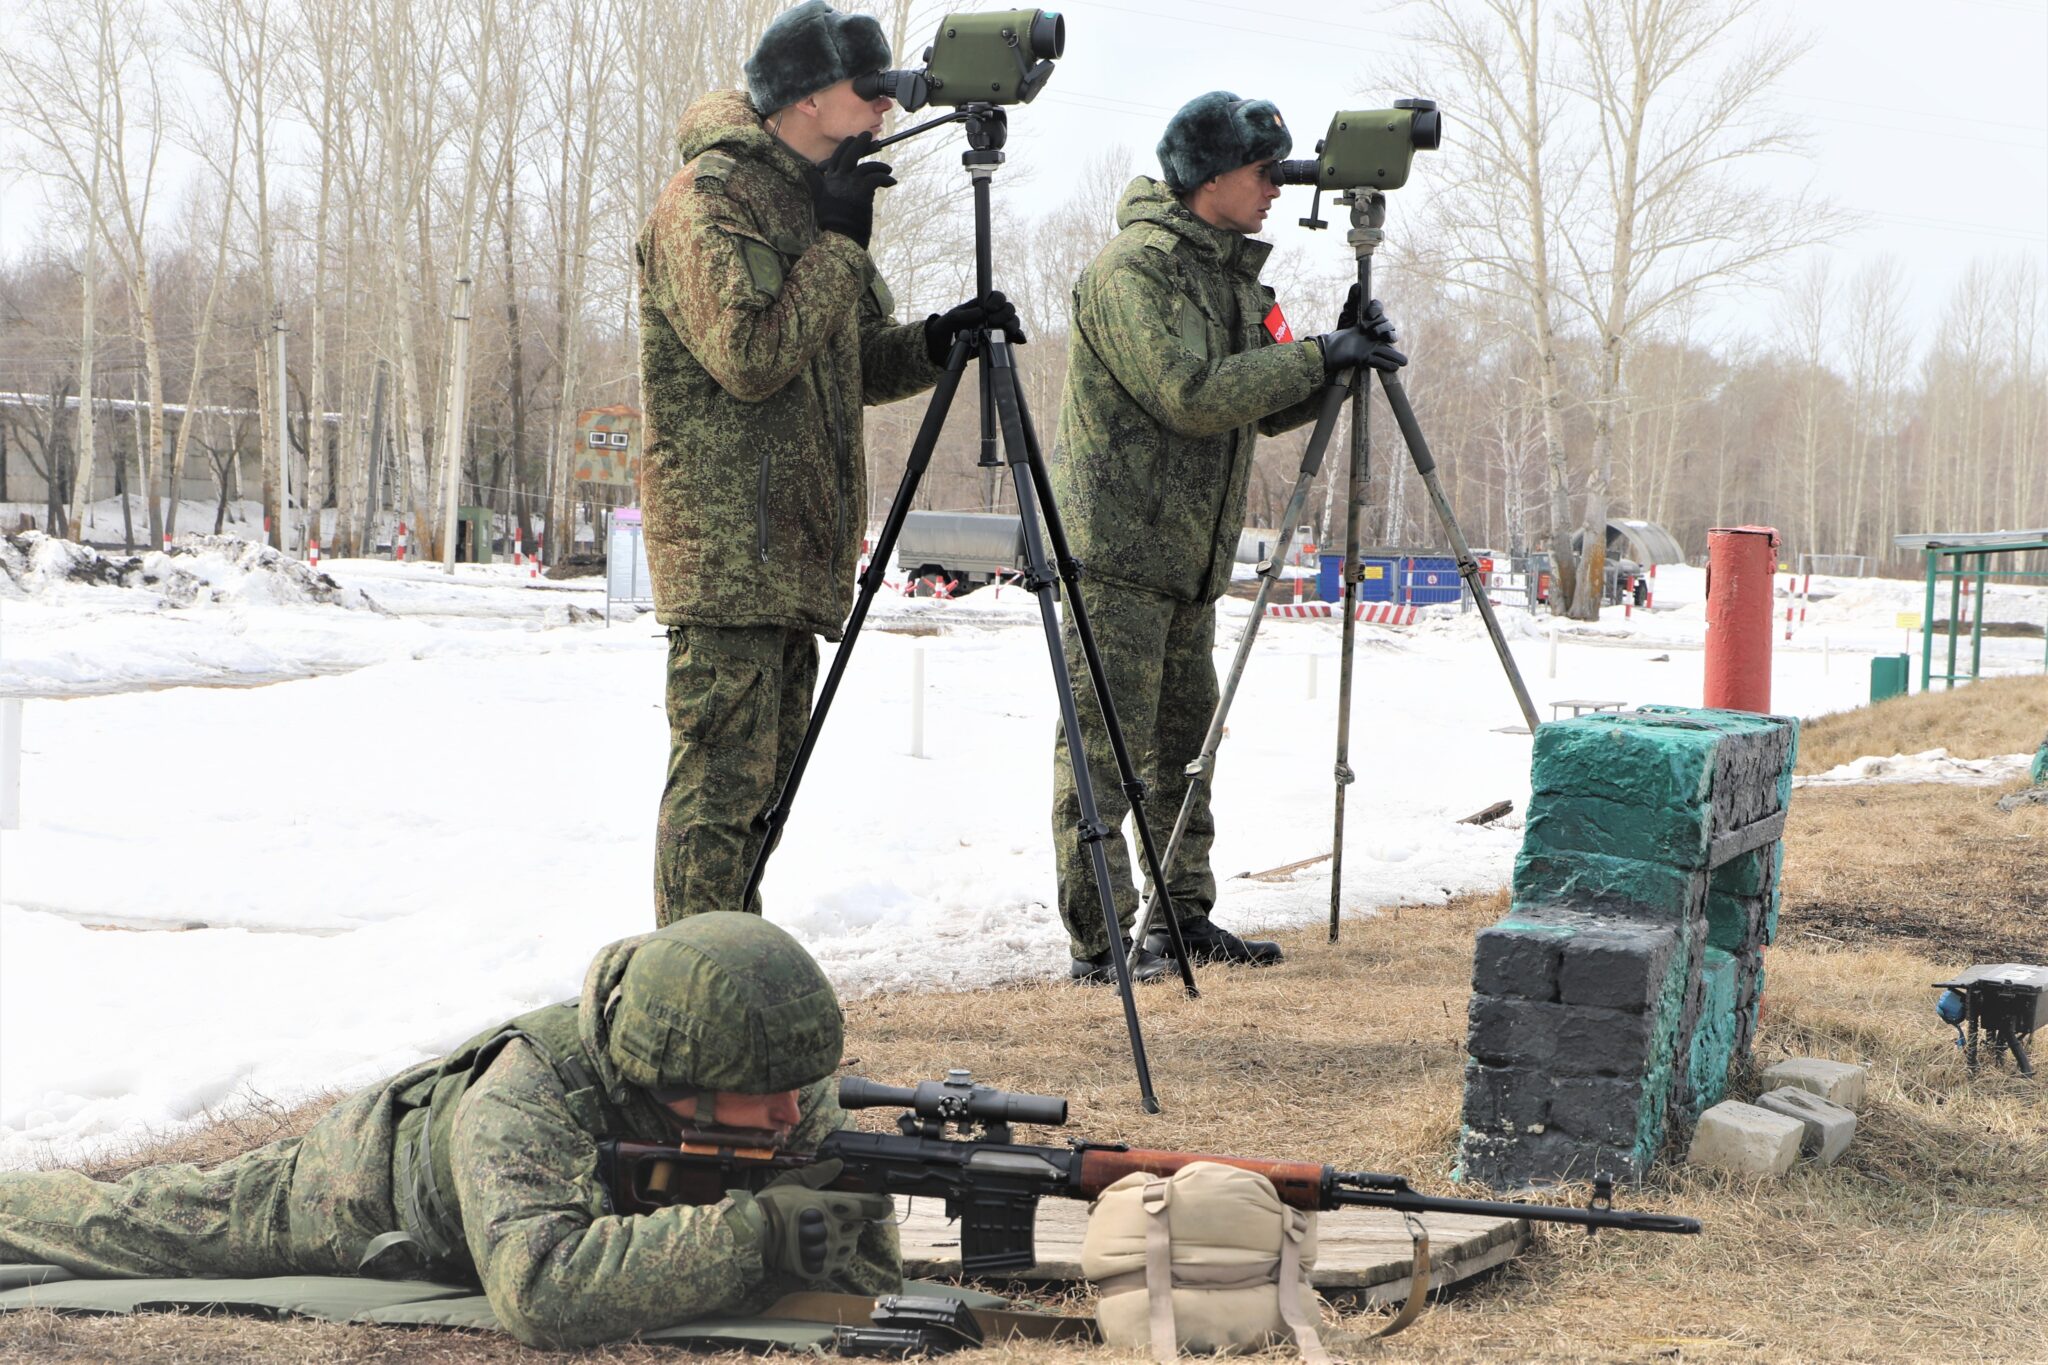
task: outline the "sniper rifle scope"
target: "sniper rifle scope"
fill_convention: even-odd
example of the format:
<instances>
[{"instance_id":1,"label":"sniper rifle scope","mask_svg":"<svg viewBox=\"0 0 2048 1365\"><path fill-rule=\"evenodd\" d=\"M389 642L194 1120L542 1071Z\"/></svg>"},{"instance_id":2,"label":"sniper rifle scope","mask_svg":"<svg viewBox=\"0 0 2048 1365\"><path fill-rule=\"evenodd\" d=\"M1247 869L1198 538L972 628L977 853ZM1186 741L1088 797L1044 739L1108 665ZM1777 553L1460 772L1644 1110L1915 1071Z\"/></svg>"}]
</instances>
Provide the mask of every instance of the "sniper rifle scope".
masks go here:
<instances>
[{"instance_id":1,"label":"sniper rifle scope","mask_svg":"<svg viewBox=\"0 0 2048 1365\"><path fill-rule=\"evenodd\" d=\"M1393 108L1335 113L1324 137L1317 144L1317 158L1285 160L1276 164L1271 175L1277 185L1313 185L1319 191L1339 192L1362 188L1384 191L1400 188L1407 181L1415 151L1434 151L1441 145L1442 119L1434 100L1410 98L1395 101Z\"/></svg>"},{"instance_id":2,"label":"sniper rifle scope","mask_svg":"<svg viewBox=\"0 0 2048 1365\"><path fill-rule=\"evenodd\" d=\"M933 43L924 51L924 69L872 72L854 78L853 89L863 99L889 96L906 112L914 112L928 104L945 107L978 104L1030 103L1053 73L1053 61L1064 54L1065 20L1059 12L1036 9L946 15Z\"/></svg>"},{"instance_id":3,"label":"sniper rifle scope","mask_svg":"<svg viewBox=\"0 0 2048 1365\"><path fill-rule=\"evenodd\" d=\"M894 1087L854 1077L843 1078L839 1088L839 1104L847 1110L885 1107L904 1108L930 1123L959 1125L1024 1123L1051 1126L1064 1125L1067 1120L1067 1100L1059 1097L1005 1091L974 1083L969 1070L951 1069L944 1081L922 1081L914 1087Z\"/></svg>"}]
</instances>

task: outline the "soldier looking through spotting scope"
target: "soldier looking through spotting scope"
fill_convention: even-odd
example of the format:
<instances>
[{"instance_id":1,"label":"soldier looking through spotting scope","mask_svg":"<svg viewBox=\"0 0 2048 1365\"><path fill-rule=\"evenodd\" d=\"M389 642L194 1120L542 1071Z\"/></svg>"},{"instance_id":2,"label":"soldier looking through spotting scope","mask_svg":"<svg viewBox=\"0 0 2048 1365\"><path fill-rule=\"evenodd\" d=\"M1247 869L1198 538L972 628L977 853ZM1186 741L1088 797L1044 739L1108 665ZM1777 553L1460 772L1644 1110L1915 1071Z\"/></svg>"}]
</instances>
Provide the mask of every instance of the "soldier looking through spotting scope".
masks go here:
<instances>
[{"instance_id":1,"label":"soldier looking through spotting scope","mask_svg":"<svg viewBox=\"0 0 2048 1365\"><path fill-rule=\"evenodd\" d=\"M805 730L818 671L817 637L840 638L868 519L862 407L909 398L934 384L956 333L994 324L1021 341L1014 308L995 293L910 325L896 322L894 301L868 253L875 195L895 183L886 163L865 160L892 101L857 95L854 80L887 69L892 54L877 20L806 0L771 22L745 67L748 89L705 95L684 114L677 143L685 164L664 189L639 238L642 388L648 435L641 491L657 619L669 629L666 704L672 743L658 820L654 879L657 924L707 910L761 911L758 894L742 903L748 873L763 838L754 823L776 796Z\"/></svg>"},{"instance_id":2,"label":"soldier looking through spotting scope","mask_svg":"<svg viewBox=\"0 0 2048 1365\"><path fill-rule=\"evenodd\" d=\"M1125 191L1117 212L1118 231L1077 282L1054 478L1076 555L1089 566L1081 588L1131 751L1144 757L1147 810L1179 810L1188 785L1183 766L1198 754L1219 692L1214 666L1215 603L1228 588L1244 515L1256 437L1282 433L1314 420L1328 376L1349 367L1398 360L1377 332L1359 327L1355 291L1331 333L1297 342L1260 271L1272 248L1254 237L1279 191L1275 169L1293 140L1274 104L1214 90L1190 101L1173 116L1157 149L1163 178L1137 177ZM1062 733L1055 744L1053 829L1058 851L1059 911L1070 935L1074 979L1111 980L1110 952L1091 886L1086 842ZM1215 824L1204 791L1193 808L1168 887L1194 959L1264 966L1281 960L1277 944L1242 939L1212 921L1218 888L1208 863ZM1127 811L1098 706L1081 698L1082 734L1115 874L1127 888L1132 874L1120 828ZM1169 972L1163 925L1143 943L1134 965L1139 980ZM1081 669L1072 623L1064 636L1071 668Z\"/></svg>"}]
</instances>

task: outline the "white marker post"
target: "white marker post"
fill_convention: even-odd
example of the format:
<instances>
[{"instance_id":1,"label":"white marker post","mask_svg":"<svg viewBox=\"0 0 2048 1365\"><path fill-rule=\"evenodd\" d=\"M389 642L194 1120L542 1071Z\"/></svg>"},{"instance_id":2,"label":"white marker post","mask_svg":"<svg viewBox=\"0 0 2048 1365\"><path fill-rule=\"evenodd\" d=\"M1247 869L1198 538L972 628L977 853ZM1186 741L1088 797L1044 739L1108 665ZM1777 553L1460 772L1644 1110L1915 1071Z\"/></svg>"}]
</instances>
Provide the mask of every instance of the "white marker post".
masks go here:
<instances>
[{"instance_id":1,"label":"white marker post","mask_svg":"<svg viewBox=\"0 0 2048 1365\"><path fill-rule=\"evenodd\" d=\"M22 701L16 698L0 699L0 830L15 830L20 828L20 770L22 719Z\"/></svg>"},{"instance_id":2,"label":"white marker post","mask_svg":"<svg viewBox=\"0 0 2048 1365\"><path fill-rule=\"evenodd\" d=\"M1550 625L1548 636L1548 677L1554 679L1557 674L1558 628L1554 620Z\"/></svg>"},{"instance_id":3,"label":"white marker post","mask_svg":"<svg viewBox=\"0 0 2048 1365\"><path fill-rule=\"evenodd\" d=\"M924 716L926 648L919 644L913 651L911 682L911 757L924 758Z\"/></svg>"},{"instance_id":4,"label":"white marker post","mask_svg":"<svg viewBox=\"0 0 2048 1365\"><path fill-rule=\"evenodd\" d=\"M1306 694L1307 700L1316 700L1318 695L1318 665L1319 656L1312 652L1307 656L1307 671Z\"/></svg>"}]
</instances>

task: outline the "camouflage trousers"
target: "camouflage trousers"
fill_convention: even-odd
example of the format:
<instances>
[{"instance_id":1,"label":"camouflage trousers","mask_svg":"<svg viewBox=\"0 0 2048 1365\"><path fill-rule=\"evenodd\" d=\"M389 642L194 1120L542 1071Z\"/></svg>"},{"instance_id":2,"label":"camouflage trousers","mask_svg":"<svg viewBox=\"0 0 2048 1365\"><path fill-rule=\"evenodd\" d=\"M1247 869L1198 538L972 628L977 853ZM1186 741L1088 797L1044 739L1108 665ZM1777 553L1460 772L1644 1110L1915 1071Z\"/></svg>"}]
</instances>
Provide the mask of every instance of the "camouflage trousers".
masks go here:
<instances>
[{"instance_id":1,"label":"camouflage trousers","mask_svg":"<svg viewBox=\"0 0 2048 1365\"><path fill-rule=\"evenodd\" d=\"M345 1100L304 1136L270 1144L205 1170L186 1164L145 1167L116 1182L96 1181L77 1171L0 1172L0 1262L55 1264L84 1277L264 1277L293 1274L354 1275L371 1240L398 1227L391 1191L390 1094L378 1089Z\"/></svg>"},{"instance_id":2,"label":"camouflage trousers","mask_svg":"<svg viewBox=\"0 0 2048 1365\"><path fill-rule=\"evenodd\" d=\"M1215 609L1136 589L1083 580L1081 591L1128 751L1147 789L1145 813L1161 856L1187 791L1186 764L1197 757L1219 694L1213 659ZM1070 612L1063 626L1063 647L1074 686L1089 774L1100 818L1115 834L1105 843L1119 923L1128 936L1139 904L1133 887L1131 848L1122 832L1129 810ZM1081 816L1063 726L1056 735L1052 826L1057 860L1059 907L1075 957L1093 956L1109 946L1090 852L1077 834ZM1216 882L1208 864L1215 830L1206 787L1195 803L1170 880L1170 892L1181 916L1206 915L1216 902Z\"/></svg>"},{"instance_id":3,"label":"camouflage trousers","mask_svg":"<svg viewBox=\"0 0 2048 1365\"><path fill-rule=\"evenodd\" d=\"M752 831L753 820L769 808L794 760L808 721L820 658L815 637L808 631L778 627L671 627L665 699L672 743L658 819L654 881L657 927L705 911L762 911L758 892L742 906L741 898L761 837Z\"/></svg>"}]
</instances>

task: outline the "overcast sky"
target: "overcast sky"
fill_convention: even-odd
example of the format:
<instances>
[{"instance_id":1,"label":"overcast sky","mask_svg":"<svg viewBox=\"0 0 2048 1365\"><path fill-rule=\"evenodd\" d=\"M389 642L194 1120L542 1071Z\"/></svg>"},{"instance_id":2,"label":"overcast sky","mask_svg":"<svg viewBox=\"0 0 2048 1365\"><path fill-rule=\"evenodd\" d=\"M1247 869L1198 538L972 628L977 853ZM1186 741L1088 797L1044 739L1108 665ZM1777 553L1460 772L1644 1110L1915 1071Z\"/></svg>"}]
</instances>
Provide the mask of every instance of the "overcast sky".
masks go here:
<instances>
[{"instance_id":1,"label":"overcast sky","mask_svg":"<svg viewBox=\"0 0 2048 1365\"><path fill-rule=\"evenodd\" d=\"M1862 227L1831 248L1843 275L1885 251L1903 258L1911 288L1900 315L1911 323L1931 325L1949 289L1970 260L2028 254L2048 262L2048 0L1776 0L1765 5L1764 22L1794 25L1813 39L1775 103L1781 117L1808 135L1811 160L1776 159L1756 172L1789 189L1808 182L1862 219ZM1135 169L1156 172L1152 149L1172 111L1192 95L1217 87L1276 101L1297 133L1296 156L1307 156L1333 110L1380 106L1411 91L1395 87L1386 73L1407 63L1402 34L1414 17L1397 4L1316 3L1308 0L1080 0L1067 13L1068 55L1038 101L1012 112L1011 160L1030 175L997 178L997 212L1030 216L1068 196L1078 167L1100 146L1122 143L1133 151ZM1294 225L1307 208L1308 190L1296 187L1274 207L1268 236L1330 255L1334 274L1350 267L1340 209L1332 231L1313 235ZM32 181L10 178L0 190L0 253L22 250L41 215L41 193ZM1416 177L1392 199L1388 235L1398 242L1429 190L1434 168L1460 156L1455 109L1441 151L1418 158ZM1722 304L1712 324L1764 331L1776 301L1753 295ZM921 39L898 62L914 63ZM190 163L175 156L174 176Z\"/></svg>"}]
</instances>

